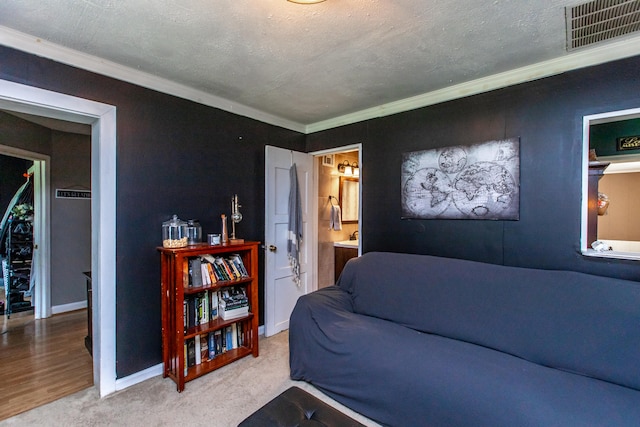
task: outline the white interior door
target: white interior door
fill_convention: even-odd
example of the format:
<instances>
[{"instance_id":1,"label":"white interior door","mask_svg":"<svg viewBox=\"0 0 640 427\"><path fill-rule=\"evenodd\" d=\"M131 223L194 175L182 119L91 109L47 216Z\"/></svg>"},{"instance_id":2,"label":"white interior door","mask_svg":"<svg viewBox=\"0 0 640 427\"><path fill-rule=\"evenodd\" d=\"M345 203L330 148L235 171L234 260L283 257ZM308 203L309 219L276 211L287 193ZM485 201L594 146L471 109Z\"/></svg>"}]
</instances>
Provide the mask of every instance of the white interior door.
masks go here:
<instances>
[{"instance_id":1,"label":"white interior door","mask_svg":"<svg viewBox=\"0 0 640 427\"><path fill-rule=\"evenodd\" d=\"M267 146L265 152L265 246L266 250L265 261L265 335L270 336L289 328L290 315L296 302L299 297L315 289L314 284L313 266L315 238L312 234L313 190L313 156L304 153ZM288 222L288 202L290 186L289 170L294 162L296 167L302 207L303 235L300 251L300 285L295 283L287 252Z\"/></svg>"}]
</instances>

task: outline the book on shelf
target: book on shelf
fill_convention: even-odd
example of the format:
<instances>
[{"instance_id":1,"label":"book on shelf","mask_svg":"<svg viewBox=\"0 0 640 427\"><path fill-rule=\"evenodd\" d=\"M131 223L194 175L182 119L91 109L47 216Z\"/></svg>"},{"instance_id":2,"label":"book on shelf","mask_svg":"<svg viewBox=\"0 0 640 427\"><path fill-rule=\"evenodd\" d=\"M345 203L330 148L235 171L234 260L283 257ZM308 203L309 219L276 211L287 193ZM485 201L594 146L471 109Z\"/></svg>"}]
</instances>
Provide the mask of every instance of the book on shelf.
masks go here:
<instances>
[{"instance_id":1,"label":"book on shelf","mask_svg":"<svg viewBox=\"0 0 640 427\"><path fill-rule=\"evenodd\" d=\"M230 280L234 279L228 265L222 257L216 257L215 260L216 264L214 265L217 265L221 274L224 278L223 280Z\"/></svg>"},{"instance_id":2,"label":"book on shelf","mask_svg":"<svg viewBox=\"0 0 640 427\"><path fill-rule=\"evenodd\" d=\"M197 257L197 262L195 258L189 260L189 286L203 286L215 284L219 281L226 281L249 277L248 273L240 255L236 254L229 255L227 258L208 254ZM200 267L200 274L194 271L199 263Z\"/></svg>"},{"instance_id":3,"label":"book on shelf","mask_svg":"<svg viewBox=\"0 0 640 427\"><path fill-rule=\"evenodd\" d=\"M242 277L234 262L230 260L224 260L224 261L229 268L234 279L238 279Z\"/></svg>"},{"instance_id":4,"label":"book on shelf","mask_svg":"<svg viewBox=\"0 0 640 427\"><path fill-rule=\"evenodd\" d=\"M219 316L219 312L218 305L219 307L218 296L218 292L212 292L211 295L211 317L210 315L211 320L216 320Z\"/></svg>"},{"instance_id":5,"label":"book on shelf","mask_svg":"<svg viewBox=\"0 0 640 427\"><path fill-rule=\"evenodd\" d=\"M195 342L194 338L189 338L186 343L187 347L187 354L186 363L188 367L191 367L196 365L196 361Z\"/></svg>"},{"instance_id":6,"label":"book on shelf","mask_svg":"<svg viewBox=\"0 0 640 427\"><path fill-rule=\"evenodd\" d=\"M200 312L199 324L207 323L210 319L210 311L209 292L205 291L197 296L199 302Z\"/></svg>"},{"instance_id":7,"label":"book on shelf","mask_svg":"<svg viewBox=\"0 0 640 427\"><path fill-rule=\"evenodd\" d=\"M215 332L210 332L208 335L208 359L210 360L214 359L216 355Z\"/></svg>"},{"instance_id":8,"label":"book on shelf","mask_svg":"<svg viewBox=\"0 0 640 427\"><path fill-rule=\"evenodd\" d=\"M211 282L211 284L213 284L217 283L218 280L216 276L213 268L211 264L212 263L206 262L203 264L206 265L207 270L209 275L209 278Z\"/></svg>"},{"instance_id":9,"label":"book on shelf","mask_svg":"<svg viewBox=\"0 0 640 427\"><path fill-rule=\"evenodd\" d=\"M227 351L227 345L226 338L227 340L226 328L222 328L224 329L220 330L221 347L221 351L222 353L226 353Z\"/></svg>"},{"instance_id":10,"label":"book on shelf","mask_svg":"<svg viewBox=\"0 0 640 427\"><path fill-rule=\"evenodd\" d=\"M226 270L221 263L221 257L215 257L211 255L202 255L201 257L206 263L211 275L213 284L219 281L230 280L226 271Z\"/></svg>"},{"instance_id":11,"label":"book on shelf","mask_svg":"<svg viewBox=\"0 0 640 427\"><path fill-rule=\"evenodd\" d=\"M200 337L200 346L201 358L201 362L205 362L209 360L208 339L208 334L201 334Z\"/></svg>"},{"instance_id":12,"label":"book on shelf","mask_svg":"<svg viewBox=\"0 0 640 427\"><path fill-rule=\"evenodd\" d=\"M244 288L240 286L233 286L235 287L224 288L220 293L221 304L223 304L228 308L234 308L248 304L248 299Z\"/></svg>"},{"instance_id":13,"label":"book on shelf","mask_svg":"<svg viewBox=\"0 0 640 427\"><path fill-rule=\"evenodd\" d=\"M219 280L230 280L229 276L226 271L219 262L216 262L216 263L212 265L214 266L215 270L218 275Z\"/></svg>"},{"instance_id":14,"label":"book on shelf","mask_svg":"<svg viewBox=\"0 0 640 427\"><path fill-rule=\"evenodd\" d=\"M209 277L209 272L207 267L207 263L201 261L200 260L202 281L203 285L211 285L212 283L210 275Z\"/></svg>"},{"instance_id":15,"label":"book on shelf","mask_svg":"<svg viewBox=\"0 0 640 427\"><path fill-rule=\"evenodd\" d=\"M220 292L219 298L218 315L225 320L246 316L249 311L249 303L244 287L236 287L226 288Z\"/></svg>"},{"instance_id":16,"label":"book on shelf","mask_svg":"<svg viewBox=\"0 0 640 427\"><path fill-rule=\"evenodd\" d=\"M202 268L203 279L205 285L211 285L216 283L220 280L225 280L220 278L220 275L216 272L215 261L215 257L208 255L201 255L200 257Z\"/></svg>"},{"instance_id":17,"label":"book on shelf","mask_svg":"<svg viewBox=\"0 0 640 427\"><path fill-rule=\"evenodd\" d=\"M188 302L185 298L183 301L183 316L184 330L185 334L187 332L188 324Z\"/></svg>"},{"instance_id":18,"label":"book on shelf","mask_svg":"<svg viewBox=\"0 0 640 427\"><path fill-rule=\"evenodd\" d=\"M186 299L185 300L187 304L187 323L186 327L189 328L196 326L197 326L196 319L197 319L196 312L196 301L194 297Z\"/></svg>"},{"instance_id":19,"label":"book on shelf","mask_svg":"<svg viewBox=\"0 0 640 427\"><path fill-rule=\"evenodd\" d=\"M186 340L184 343L184 361L183 374L185 377L188 373L188 366L189 368L188 361L188 344Z\"/></svg>"},{"instance_id":20,"label":"book on shelf","mask_svg":"<svg viewBox=\"0 0 640 427\"><path fill-rule=\"evenodd\" d=\"M234 286L232 287L227 287L221 290L206 290L200 293L186 296L183 303L184 325L185 332L191 328L202 325L219 318L226 320L247 316L249 312L249 301L243 286Z\"/></svg>"},{"instance_id":21,"label":"book on shelf","mask_svg":"<svg viewBox=\"0 0 640 427\"><path fill-rule=\"evenodd\" d=\"M238 323L234 323L230 326L231 328L231 334L234 347L234 348L238 348Z\"/></svg>"},{"instance_id":22,"label":"book on shelf","mask_svg":"<svg viewBox=\"0 0 640 427\"><path fill-rule=\"evenodd\" d=\"M213 359L219 355L231 350L244 346L247 341L246 335L247 331L247 326L242 322L236 322L221 329L198 335L184 341L184 355L185 359L184 374L186 376L189 368L198 365Z\"/></svg>"},{"instance_id":23,"label":"book on shelf","mask_svg":"<svg viewBox=\"0 0 640 427\"><path fill-rule=\"evenodd\" d=\"M232 325L225 327L226 343L226 345L227 351L234 350L236 341L234 341Z\"/></svg>"},{"instance_id":24,"label":"book on shelf","mask_svg":"<svg viewBox=\"0 0 640 427\"><path fill-rule=\"evenodd\" d=\"M222 354L223 350L222 341L222 332L221 330L217 330L215 331L214 332L215 354L216 355Z\"/></svg>"},{"instance_id":25,"label":"book on shelf","mask_svg":"<svg viewBox=\"0 0 640 427\"><path fill-rule=\"evenodd\" d=\"M203 282L202 281L202 277L201 262L200 258L192 258L188 260L189 268L189 287L201 287Z\"/></svg>"},{"instance_id":26,"label":"book on shelf","mask_svg":"<svg viewBox=\"0 0 640 427\"><path fill-rule=\"evenodd\" d=\"M248 271L246 269L242 260L241 256L238 254L233 254L229 256L229 260L233 262L238 270L240 271L241 277L249 277Z\"/></svg>"},{"instance_id":27,"label":"book on shelf","mask_svg":"<svg viewBox=\"0 0 640 427\"><path fill-rule=\"evenodd\" d=\"M246 316L249 314L248 305L246 306L240 307L232 309L228 309L220 308L220 317L225 320L229 320Z\"/></svg>"},{"instance_id":28,"label":"book on shelf","mask_svg":"<svg viewBox=\"0 0 640 427\"><path fill-rule=\"evenodd\" d=\"M201 364L201 344L200 335L197 335L193 338L195 347L194 351L195 355L195 365L197 365Z\"/></svg>"},{"instance_id":29,"label":"book on shelf","mask_svg":"<svg viewBox=\"0 0 640 427\"><path fill-rule=\"evenodd\" d=\"M197 294L186 296L183 301L184 327L185 331L190 328L201 325L218 318L218 293L213 291L207 290Z\"/></svg>"}]
</instances>

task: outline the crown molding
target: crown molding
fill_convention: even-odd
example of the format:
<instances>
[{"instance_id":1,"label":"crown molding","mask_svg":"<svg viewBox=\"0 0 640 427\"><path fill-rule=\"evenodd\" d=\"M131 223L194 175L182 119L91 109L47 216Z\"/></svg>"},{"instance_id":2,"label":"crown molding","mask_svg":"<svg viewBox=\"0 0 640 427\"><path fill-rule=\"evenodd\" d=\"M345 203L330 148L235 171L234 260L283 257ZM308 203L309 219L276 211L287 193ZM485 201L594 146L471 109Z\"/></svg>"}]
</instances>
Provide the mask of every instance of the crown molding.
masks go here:
<instances>
[{"instance_id":1,"label":"crown molding","mask_svg":"<svg viewBox=\"0 0 640 427\"><path fill-rule=\"evenodd\" d=\"M580 50L561 57L474 80L329 119L305 125L232 101L128 67L52 43L47 41L0 25L0 44L72 66L182 98L280 127L307 134L412 110L513 85L559 74L569 71L634 56L640 55L640 36L627 37L622 40Z\"/></svg>"},{"instance_id":2,"label":"crown molding","mask_svg":"<svg viewBox=\"0 0 640 427\"><path fill-rule=\"evenodd\" d=\"M363 110L307 125L304 133L308 134L354 123L395 114L420 108L517 84L527 82L581 68L587 67L633 56L640 55L640 36L636 36L590 48L586 48L566 55L562 57L549 60L459 84Z\"/></svg>"},{"instance_id":3,"label":"crown molding","mask_svg":"<svg viewBox=\"0 0 640 427\"><path fill-rule=\"evenodd\" d=\"M239 103L220 97L162 78L91 55L86 54L9 28L4 26L0 26L0 44L12 48L79 68L164 93L260 121L266 123L303 133L305 132L305 125L273 115Z\"/></svg>"}]
</instances>

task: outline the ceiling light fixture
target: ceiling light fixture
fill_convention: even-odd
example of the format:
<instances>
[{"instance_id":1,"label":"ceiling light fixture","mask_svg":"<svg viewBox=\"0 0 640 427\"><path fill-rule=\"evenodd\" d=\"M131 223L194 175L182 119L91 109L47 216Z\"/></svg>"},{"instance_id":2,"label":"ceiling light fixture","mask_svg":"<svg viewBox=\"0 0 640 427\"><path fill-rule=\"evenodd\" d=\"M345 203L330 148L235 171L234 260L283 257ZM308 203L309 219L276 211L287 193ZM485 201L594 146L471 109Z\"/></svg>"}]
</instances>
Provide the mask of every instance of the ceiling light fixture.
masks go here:
<instances>
[{"instance_id":1,"label":"ceiling light fixture","mask_svg":"<svg viewBox=\"0 0 640 427\"><path fill-rule=\"evenodd\" d=\"M326 0L287 0L290 2L301 4L312 4L319 3L324 1Z\"/></svg>"},{"instance_id":2,"label":"ceiling light fixture","mask_svg":"<svg viewBox=\"0 0 640 427\"><path fill-rule=\"evenodd\" d=\"M344 160L343 162L337 165L337 169L339 173L343 173L347 176L359 176L359 170L358 163L356 162L351 163L347 160Z\"/></svg>"}]
</instances>

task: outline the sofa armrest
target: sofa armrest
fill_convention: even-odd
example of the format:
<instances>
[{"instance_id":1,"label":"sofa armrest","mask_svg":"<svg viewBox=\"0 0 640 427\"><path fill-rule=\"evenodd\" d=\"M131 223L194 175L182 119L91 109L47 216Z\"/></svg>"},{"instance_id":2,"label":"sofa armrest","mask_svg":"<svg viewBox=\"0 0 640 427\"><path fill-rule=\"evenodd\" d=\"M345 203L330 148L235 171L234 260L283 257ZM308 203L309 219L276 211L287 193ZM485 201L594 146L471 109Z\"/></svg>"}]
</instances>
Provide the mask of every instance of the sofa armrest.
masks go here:
<instances>
[{"instance_id":1,"label":"sofa armrest","mask_svg":"<svg viewBox=\"0 0 640 427\"><path fill-rule=\"evenodd\" d=\"M317 353L309 352L304 349L312 348L319 342L330 348L336 346L341 339L335 332L335 327L341 323L348 327L358 315L353 313L353 306L350 294L335 286L330 286L302 296L298 300L291 315L289 325L289 341L291 378L297 380L306 380L304 373L304 367L311 363L325 363Z\"/></svg>"}]
</instances>

